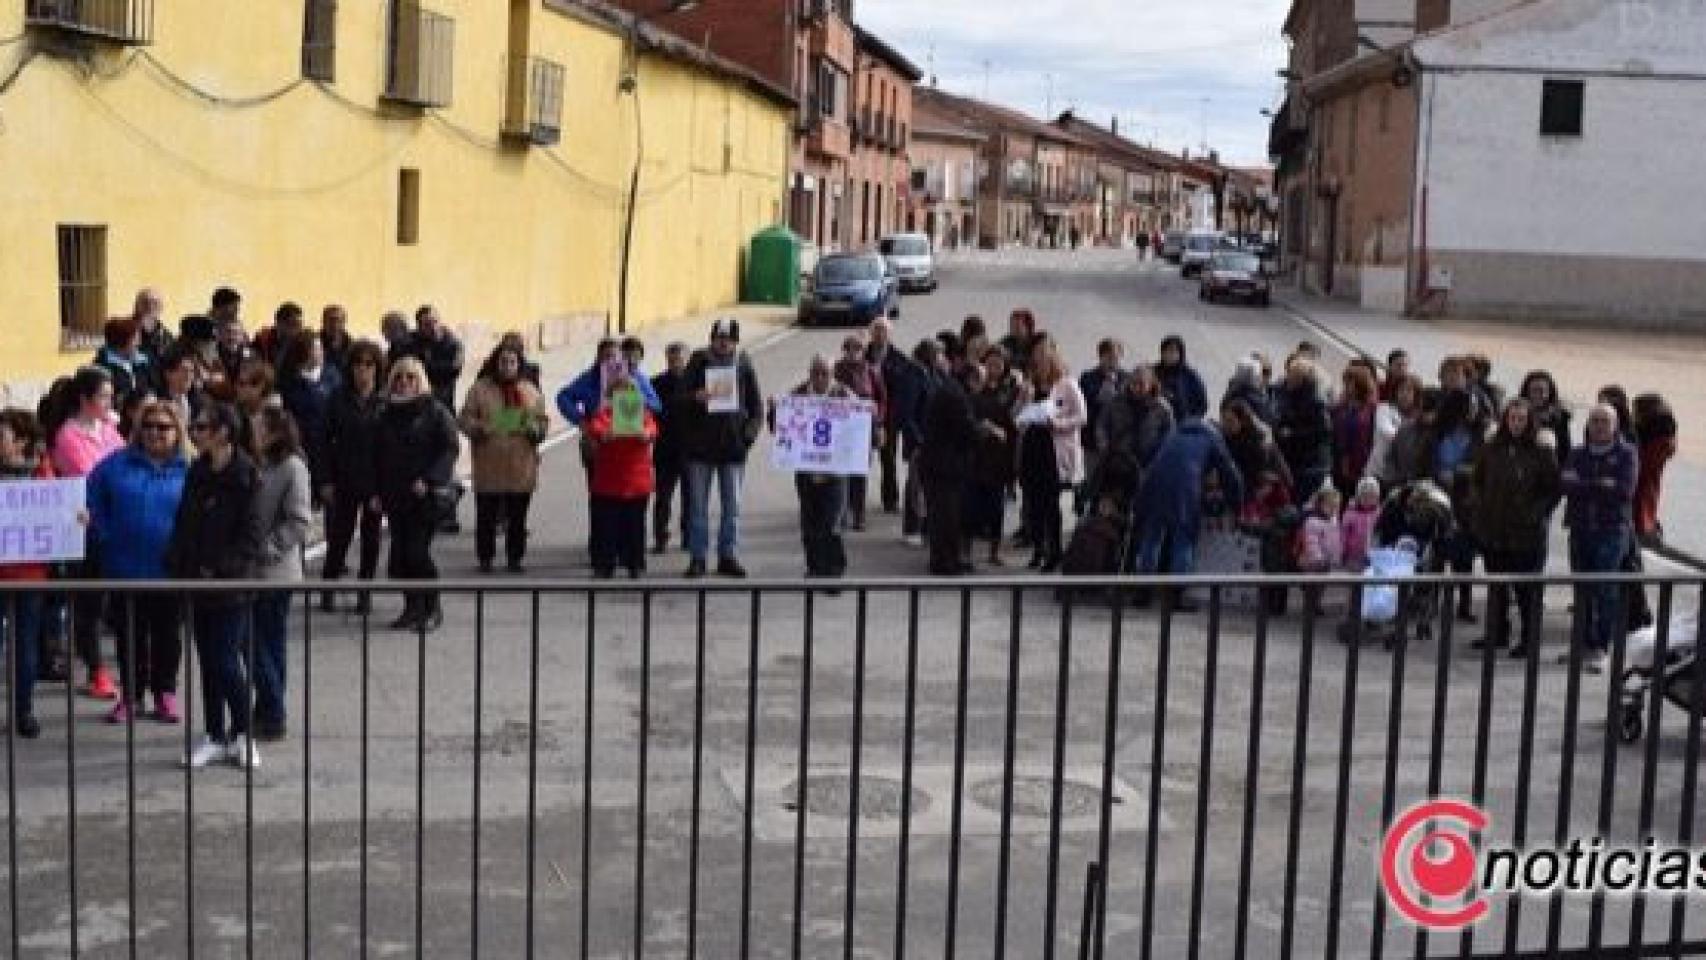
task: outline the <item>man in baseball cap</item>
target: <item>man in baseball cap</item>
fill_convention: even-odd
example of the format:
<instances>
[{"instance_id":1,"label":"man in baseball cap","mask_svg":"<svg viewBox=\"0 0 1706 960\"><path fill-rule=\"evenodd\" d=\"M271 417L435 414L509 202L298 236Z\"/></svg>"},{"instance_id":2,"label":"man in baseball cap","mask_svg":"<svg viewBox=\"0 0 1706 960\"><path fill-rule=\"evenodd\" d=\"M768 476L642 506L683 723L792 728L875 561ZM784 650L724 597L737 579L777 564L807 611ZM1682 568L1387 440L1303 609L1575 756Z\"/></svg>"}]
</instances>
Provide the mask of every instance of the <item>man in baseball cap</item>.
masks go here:
<instances>
[{"instance_id":1,"label":"man in baseball cap","mask_svg":"<svg viewBox=\"0 0 1706 960\"><path fill-rule=\"evenodd\" d=\"M710 331L710 345L695 352L680 380L681 450L686 467L688 544L691 560L686 575L692 579L706 575L709 544L709 502L711 481L715 479L719 490L718 574L741 578L747 574L738 557L741 490L747 456L761 429L764 416L763 395L749 358L738 349L740 334L738 319L724 316L715 321Z\"/></svg>"}]
</instances>

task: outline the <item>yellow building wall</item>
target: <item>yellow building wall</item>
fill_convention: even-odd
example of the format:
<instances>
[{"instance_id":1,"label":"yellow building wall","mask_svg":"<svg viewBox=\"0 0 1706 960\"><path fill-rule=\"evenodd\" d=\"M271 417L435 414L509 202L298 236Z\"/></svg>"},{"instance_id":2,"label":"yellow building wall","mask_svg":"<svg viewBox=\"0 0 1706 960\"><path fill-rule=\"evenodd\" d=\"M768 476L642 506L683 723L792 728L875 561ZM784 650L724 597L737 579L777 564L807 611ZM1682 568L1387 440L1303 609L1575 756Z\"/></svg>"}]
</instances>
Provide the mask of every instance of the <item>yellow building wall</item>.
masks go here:
<instances>
[{"instance_id":1,"label":"yellow building wall","mask_svg":"<svg viewBox=\"0 0 1706 960\"><path fill-rule=\"evenodd\" d=\"M778 219L787 166L790 110L719 74L653 56L641 57L637 98L619 91L625 39L599 25L530 4L532 53L567 67L562 142L552 149L501 142L510 10L502 0L435 0L431 8L455 18L454 100L442 112L383 103L387 5L381 0L346 0L338 5L336 82L327 88L299 81L303 6L298 0L172 0L156 3L154 46L131 50L100 46L86 62L38 52L0 99L0 380L23 395L87 356L87 350L61 352L56 224L107 225L109 313L126 313L135 290L149 284L164 292L169 318L205 310L212 288L227 284L244 292L246 326L259 330L278 303L294 299L315 315L325 302L344 303L359 330L375 331L382 311L433 302L454 325L475 334L541 327L570 316L615 315L623 219L634 146L636 99L643 116L645 151L631 271L630 329L736 301L743 254L749 236ZM421 171L420 243L396 243L398 177L404 167ZM0 40L24 33L23 0L0 0ZM0 46L0 82L37 37Z\"/></svg>"}]
</instances>

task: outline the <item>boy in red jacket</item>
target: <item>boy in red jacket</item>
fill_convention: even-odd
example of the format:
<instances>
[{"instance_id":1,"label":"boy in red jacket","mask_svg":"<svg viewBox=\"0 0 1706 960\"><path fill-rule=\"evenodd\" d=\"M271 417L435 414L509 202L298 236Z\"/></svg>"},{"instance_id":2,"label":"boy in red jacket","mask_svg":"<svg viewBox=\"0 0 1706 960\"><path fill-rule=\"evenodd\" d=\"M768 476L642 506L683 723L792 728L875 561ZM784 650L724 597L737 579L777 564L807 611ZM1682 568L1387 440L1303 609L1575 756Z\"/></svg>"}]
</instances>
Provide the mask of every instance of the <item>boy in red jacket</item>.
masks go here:
<instances>
[{"instance_id":1,"label":"boy in red jacket","mask_svg":"<svg viewBox=\"0 0 1706 960\"><path fill-rule=\"evenodd\" d=\"M631 578L638 579L645 568L645 523L647 506L656 484L652 450L658 435L658 423L631 382L625 378L611 384L608 402L583 426L592 458L590 483L591 553L596 578L611 579L618 562L628 570Z\"/></svg>"}]
</instances>

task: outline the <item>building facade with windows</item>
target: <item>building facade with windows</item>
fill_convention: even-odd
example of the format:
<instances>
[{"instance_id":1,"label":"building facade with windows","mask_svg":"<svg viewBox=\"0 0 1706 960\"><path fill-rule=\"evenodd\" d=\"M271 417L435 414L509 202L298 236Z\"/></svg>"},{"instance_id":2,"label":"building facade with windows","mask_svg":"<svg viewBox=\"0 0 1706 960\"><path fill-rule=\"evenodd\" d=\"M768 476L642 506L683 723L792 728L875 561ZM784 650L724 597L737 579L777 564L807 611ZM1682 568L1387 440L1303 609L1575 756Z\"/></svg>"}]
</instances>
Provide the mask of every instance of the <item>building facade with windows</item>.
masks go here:
<instances>
[{"instance_id":1,"label":"building facade with windows","mask_svg":"<svg viewBox=\"0 0 1706 960\"><path fill-rule=\"evenodd\" d=\"M904 222L911 177L910 150L914 119L913 90L923 73L906 58L870 32L855 27L857 68L855 74L856 106L846 195L849 201L849 229L845 245L856 250L872 247L885 235L897 231Z\"/></svg>"},{"instance_id":2,"label":"building facade with windows","mask_svg":"<svg viewBox=\"0 0 1706 960\"><path fill-rule=\"evenodd\" d=\"M542 339L601 332L618 309L626 212L636 157L640 170L629 271L631 325L710 309L738 298L742 255L750 235L780 218L794 101L783 87L592 0L443 0L357 3L305 0L233 5L221 0L117 0L101 4L0 0L0 64L0 236L0 349L9 357L4 380L19 398L83 359L108 315L127 312L138 287L159 287L172 317L205 310L211 289L226 284L244 292L250 326L259 326L281 301L346 304L358 330L374 331L383 310L433 303L476 344L483 334L518 328Z\"/></svg>"},{"instance_id":3,"label":"building facade with windows","mask_svg":"<svg viewBox=\"0 0 1706 960\"><path fill-rule=\"evenodd\" d=\"M915 106L910 156L912 168L906 225L908 231L927 233L938 251L974 247L979 234L978 197L980 183L989 171L982 154L986 136L963 125L934 105L935 101L920 97Z\"/></svg>"}]
</instances>

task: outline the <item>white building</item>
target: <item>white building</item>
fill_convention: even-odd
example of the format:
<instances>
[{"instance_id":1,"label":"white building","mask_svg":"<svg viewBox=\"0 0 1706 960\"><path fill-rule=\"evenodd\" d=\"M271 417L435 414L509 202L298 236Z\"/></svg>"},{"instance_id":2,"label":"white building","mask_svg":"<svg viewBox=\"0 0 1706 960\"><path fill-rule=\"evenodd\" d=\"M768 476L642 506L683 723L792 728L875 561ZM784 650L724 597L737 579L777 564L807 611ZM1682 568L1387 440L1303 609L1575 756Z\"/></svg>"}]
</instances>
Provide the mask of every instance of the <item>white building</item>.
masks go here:
<instances>
[{"instance_id":1,"label":"white building","mask_svg":"<svg viewBox=\"0 0 1706 960\"><path fill-rule=\"evenodd\" d=\"M1302 281L1314 290L1379 308L1470 316L1706 325L1706 193L1700 190L1706 129L1706 0L1461 0L1446 11L1437 0L1416 0L1420 35L1393 47L1363 53L1299 81L1288 109L1307 119L1305 145L1292 169L1292 197L1306 203L1294 228Z\"/></svg>"}]
</instances>

